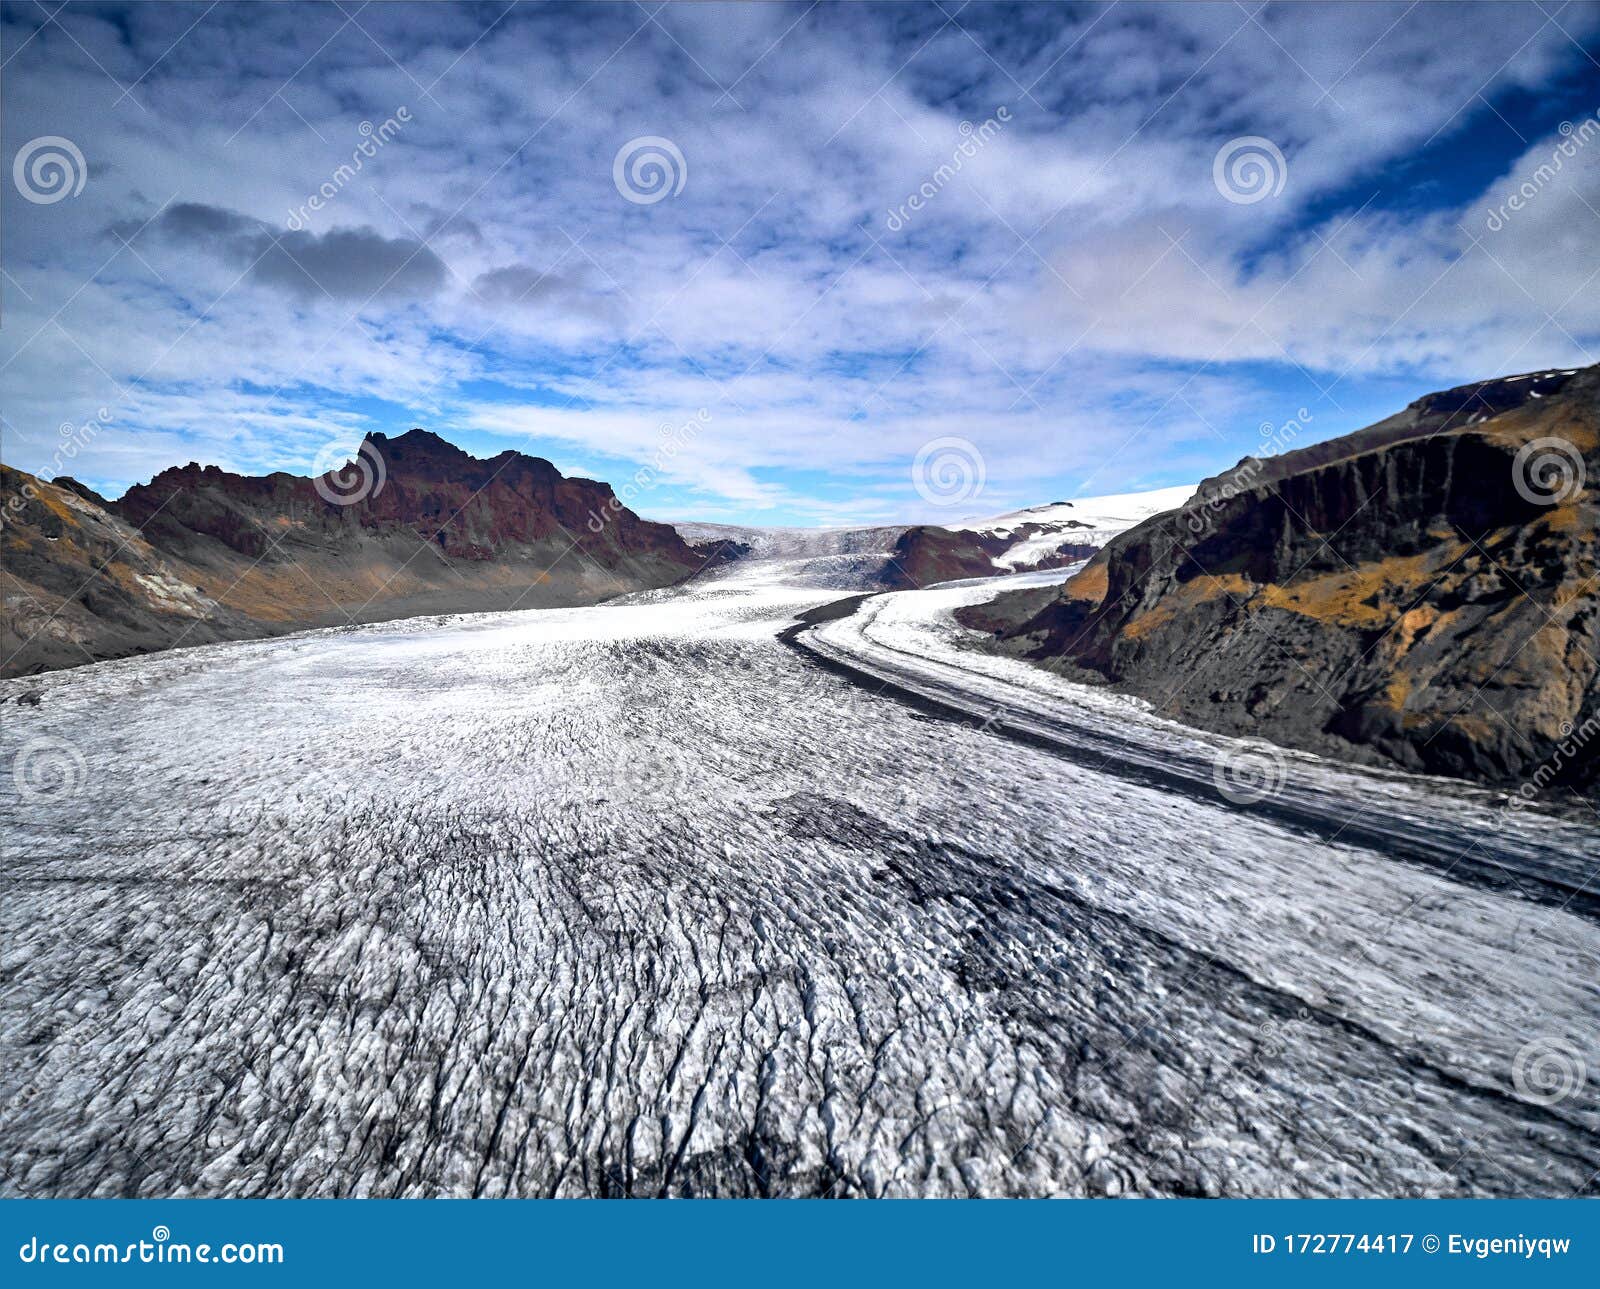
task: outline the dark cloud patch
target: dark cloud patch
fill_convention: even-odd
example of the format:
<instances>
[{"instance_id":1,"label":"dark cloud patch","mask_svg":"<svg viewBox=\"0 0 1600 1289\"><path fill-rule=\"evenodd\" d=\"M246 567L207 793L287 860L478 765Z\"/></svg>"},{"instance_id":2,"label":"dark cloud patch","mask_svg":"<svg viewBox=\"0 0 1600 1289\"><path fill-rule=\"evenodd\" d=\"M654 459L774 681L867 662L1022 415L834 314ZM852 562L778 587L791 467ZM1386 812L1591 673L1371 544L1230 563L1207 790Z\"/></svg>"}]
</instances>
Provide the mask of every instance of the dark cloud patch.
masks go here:
<instances>
[{"instance_id":1,"label":"dark cloud patch","mask_svg":"<svg viewBox=\"0 0 1600 1289\"><path fill-rule=\"evenodd\" d=\"M279 232L262 221L219 207L198 203L175 203L145 228L140 237L159 237L169 243L210 254L245 268L256 283L307 300L330 298L341 301L424 299L437 295L448 272L439 257L421 242L406 238L389 238L371 228L337 229L320 235L307 231ZM125 238L131 237L137 225L115 224L112 231Z\"/></svg>"},{"instance_id":2,"label":"dark cloud patch","mask_svg":"<svg viewBox=\"0 0 1600 1289\"><path fill-rule=\"evenodd\" d=\"M535 312L560 312L604 323L619 324L626 313L616 292L608 289L586 270L570 273L542 270L528 264L516 263L484 272L473 281L472 291L479 301L486 304Z\"/></svg>"},{"instance_id":3,"label":"dark cloud patch","mask_svg":"<svg viewBox=\"0 0 1600 1289\"><path fill-rule=\"evenodd\" d=\"M480 224L459 211L448 212L424 203L412 203L411 212L414 216L413 222L421 227L425 237L431 239L443 235L453 235L462 238L476 246L484 246L488 240Z\"/></svg>"},{"instance_id":4,"label":"dark cloud patch","mask_svg":"<svg viewBox=\"0 0 1600 1289\"><path fill-rule=\"evenodd\" d=\"M514 264L482 273L474 282L474 291L487 302L506 305L521 304L532 305L580 289L581 284L574 280L522 264Z\"/></svg>"},{"instance_id":5,"label":"dark cloud patch","mask_svg":"<svg viewBox=\"0 0 1600 1289\"><path fill-rule=\"evenodd\" d=\"M388 238L371 229L339 229L319 236L305 231L282 234L274 246L268 239L252 272L256 281L307 297L325 294L339 300L432 298L443 286L447 271L441 259L421 242L405 238Z\"/></svg>"},{"instance_id":6,"label":"dark cloud patch","mask_svg":"<svg viewBox=\"0 0 1600 1289\"><path fill-rule=\"evenodd\" d=\"M209 242L261 233L266 228L261 222L223 208L197 203L184 202L169 206L157 222L162 233L175 240Z\"/></svg>"}]
</instances>

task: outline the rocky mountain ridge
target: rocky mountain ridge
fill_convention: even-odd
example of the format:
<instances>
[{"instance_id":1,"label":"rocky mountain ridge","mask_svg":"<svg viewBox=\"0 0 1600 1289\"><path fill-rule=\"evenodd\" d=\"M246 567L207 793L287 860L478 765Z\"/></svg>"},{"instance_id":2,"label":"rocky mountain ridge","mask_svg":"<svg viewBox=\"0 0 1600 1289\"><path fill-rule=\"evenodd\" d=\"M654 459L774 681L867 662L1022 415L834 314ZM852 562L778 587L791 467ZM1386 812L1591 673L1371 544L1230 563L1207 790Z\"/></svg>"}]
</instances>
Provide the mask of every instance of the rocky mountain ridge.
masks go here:
<instances>
[{"instance_id":1,"label":"rocky mountain ridge","mask_svg":"<svg viewBox=\"0 0 1600 1289\"><path fill-rule=\"evenodd\" d=\"M999 647L1082 679L1113 684L1182 721L1343 757L1515 786L1531 781L1593 786L1600 740L1573 750L1574 734L1600 733L1600 609L1594 480L1600 477L1600 367L1502 378L1432 394L1365 431L1260 462L1247 461L1202 485L1191 502L1117 537L1058 592L1024 591L963 613L963 623L989 633Z\"/></svg>"},{"instance_id":2,"label":"rocky mountain ridge","mask_svg":"<svg viewBox=\"0 0 1600 1289\"><path fill-rule=\"evenodd\" d=\"M695 573L706 560L669 526L641 520L604 482L562 476L550 462L511 451L480 460L424 429L397 436L370 435L347 465L321 476L246 476L195 463L168 469L113 502L68 477L48 482L0 466L6 617L0 629L0 676L22 674L168 647L421 614L592 603L623 592L668 585Z\"/></svg>"},{"instance_id":3,"label":"rocky mountain ridge","mask_svg":"<svg viewBox=\"0 0 1600 1289\"><path fill-rule=\"evenodd\" d=\"M722 563L743 558L805 560L807 575L829 578L828 585L873 590L917 589L943 582L1059 568L1090 558L1118 534L1192 496L1193 486L1054 502L996 516L955 520L943 525L921 524L815 529L740 526L695 522L677 524L678 533L702 552L714 551Z\"/></svg>"}]
</instances>

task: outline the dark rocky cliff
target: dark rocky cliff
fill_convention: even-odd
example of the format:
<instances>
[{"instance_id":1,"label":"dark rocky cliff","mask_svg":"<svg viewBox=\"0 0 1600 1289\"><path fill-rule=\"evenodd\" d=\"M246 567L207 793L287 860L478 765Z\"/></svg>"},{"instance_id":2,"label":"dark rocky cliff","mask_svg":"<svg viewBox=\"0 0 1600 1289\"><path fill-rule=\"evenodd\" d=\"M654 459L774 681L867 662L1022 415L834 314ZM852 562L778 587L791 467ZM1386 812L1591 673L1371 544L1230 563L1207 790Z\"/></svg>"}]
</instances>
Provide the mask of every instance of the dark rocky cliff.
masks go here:
<instances>
[{"instance_id":1,"label":"dark rocky cliff","mask_svg":"<svg viewBox=\"0 0 1600 1289\"><path fill-rule=\"evenodd\" d=\"M1573 738L1600 719L1600 616L1594 480L1600 479L1600 368L1489 381L1427 397L1376 427L1207 480L1191 505L1150 521L1117 539L1054 597L1020 594L966 612L965 623L994 633L1005 648L1081 677L1112 682L1178 719L1232 733L1247 733L1325 753L1510 785L1537 775L1581 787L1595 784L1600 742L1572 751Z\"/></svg>"}]
</instances>

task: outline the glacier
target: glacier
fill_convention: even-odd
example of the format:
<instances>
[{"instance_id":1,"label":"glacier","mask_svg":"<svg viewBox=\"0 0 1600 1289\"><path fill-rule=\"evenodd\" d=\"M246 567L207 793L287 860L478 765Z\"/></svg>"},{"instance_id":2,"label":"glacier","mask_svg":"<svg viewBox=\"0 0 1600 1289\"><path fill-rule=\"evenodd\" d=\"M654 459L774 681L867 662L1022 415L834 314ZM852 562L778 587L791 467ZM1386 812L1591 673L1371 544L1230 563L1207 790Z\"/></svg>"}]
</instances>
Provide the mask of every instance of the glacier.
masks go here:
<instances>
[{"instance_id":1,"label":"glacier","mask_svg":"<svg viewBox=\"0 0 1600 1289\"><path fill-rule=\"evenodd\" d=\"M1162 721L1142 706L973 649L949 614L1016 579L885 594L781 641L798 615L836 601L874 552L784 540L692 584L580 609L437 617L184 650L0 683L5 895L0 932L0 1194L15 1196L662 1196L1571 1195L1600 1186L1600 930L1586 892L1600 829L1554 812L1505 813L1481 790L1286 754L1280 792L1242 805L1205 790L1216 758L1262 752Z\"/></svg>"}]
</instances>

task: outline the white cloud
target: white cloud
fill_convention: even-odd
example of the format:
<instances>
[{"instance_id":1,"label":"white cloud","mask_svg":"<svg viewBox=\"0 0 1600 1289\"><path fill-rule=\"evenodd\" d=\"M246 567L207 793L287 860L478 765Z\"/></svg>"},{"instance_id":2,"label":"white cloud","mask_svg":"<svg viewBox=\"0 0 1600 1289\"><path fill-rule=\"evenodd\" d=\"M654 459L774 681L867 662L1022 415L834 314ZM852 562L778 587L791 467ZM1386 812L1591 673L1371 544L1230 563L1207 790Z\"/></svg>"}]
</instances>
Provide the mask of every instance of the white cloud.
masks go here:
<instances>
[{"instance_id":1,"label":"white cloud","mask_svg":"<svg viewBox=\"0 0 1600 1289\"><path fill-rule=\"evenodd\" d=\"M1098 492L1228 465L1249 445L1260 404L1303 380L1347 389L1375 373L1407 372L1418 384L1592 358L1600 293L1581 291L1600 202L1600 141L1492 236L1484 217L1560 141L1552 120L1488 192L1410 201L1397 161L1468 126L1508 133L1480 106L1585 66L1568 36L1529 7L1278 6L1261 12L1230 5L993 12L975 4L949 18L939 8L670 7L652 24L640 8L515 11L491 28L480 11L295 8L215 9L178 41L194 15L164 6L44 15L6 9L8 138L62 133L80 144L92 168L82 197L44 207L7 192L6 454L24 467L45 460L59 425L111 407L118 430L98 437L83 475L121 484L189 456L250 469L303 465L328 436L361 426L361 400L379 399L448 434L452 425L638 462L658 427L708 405L714 423L672 467L712 511L839 514L841 492L816 487L819 470L861 493L860 507L916 513L906 467L923 441L953 433L982 444L994 493L1021 504L1094 473ZM1224 140L1242 133L1273 137L1289 160L1283 195L1248 207L1222 201L1211 182L1211 158ZM612 184L612 156L643 133L672 137L689 163L683 194L648 207L622 201ZM404 104L412 119L287 243L264 243L367 135ZM1004 104L1011 118L902 230L883 219ZM224 255L193 227L165 237L175 202L231 212L253 232ZM327 289L283 290L289 253ZM1571 8L1560 25L1589 40L1595 12ZM151 219L157 223L125 249L112 234Z\"/></svg>"}]
</instances>

